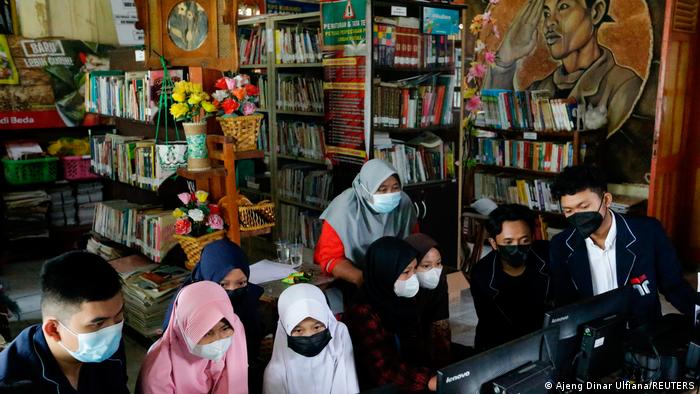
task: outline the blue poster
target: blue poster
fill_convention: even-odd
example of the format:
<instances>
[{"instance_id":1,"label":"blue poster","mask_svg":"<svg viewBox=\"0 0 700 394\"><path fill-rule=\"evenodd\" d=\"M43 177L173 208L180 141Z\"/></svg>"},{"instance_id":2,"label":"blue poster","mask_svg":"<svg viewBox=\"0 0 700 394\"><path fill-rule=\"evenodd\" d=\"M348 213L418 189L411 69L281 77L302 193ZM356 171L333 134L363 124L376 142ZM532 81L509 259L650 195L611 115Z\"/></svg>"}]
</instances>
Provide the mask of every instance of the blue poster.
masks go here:
<instances>
[{"instance_id":1,"label":"blue poster","mask_svg":"<svg viewBox=\"0 0 700 394\"><path fill-rule=\"evenodd\" d=\"M438 8L433 8L425 7L423 17L423 33L435 35L453 35L459 33L459 11L457 10Z\"/></svg>"}]
</instances>

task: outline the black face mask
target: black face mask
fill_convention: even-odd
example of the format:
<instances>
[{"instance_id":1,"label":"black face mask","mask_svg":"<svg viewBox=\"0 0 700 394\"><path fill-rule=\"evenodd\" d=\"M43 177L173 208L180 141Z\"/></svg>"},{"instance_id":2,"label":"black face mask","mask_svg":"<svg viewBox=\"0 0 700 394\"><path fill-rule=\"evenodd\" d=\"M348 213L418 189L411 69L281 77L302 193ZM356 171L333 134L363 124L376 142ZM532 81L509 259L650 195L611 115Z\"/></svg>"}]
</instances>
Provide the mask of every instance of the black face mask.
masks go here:
<instances>
[{"instance_id":1,"label":"black face mask","mask_svg":"<svg viewBox=\"0 0 700 394\"><path fill-rule=\"evenodd\" d=\"M309 336L292 336L288 335L288 347L297 353L306 357L314 357L320 353L325 348L332 338L328 329L325 330L316 334Z\"/></svg>"},{"instance_id":2,"label":"black face mask","mask_svg":"<svg viewBox=\"0 0 700 394\"><path fill-rule=\"evenodd\" d=\"M603 200L597 211L588 211L575 213L567 218L568 222L577 229L577 230L584 238L588 238L592 234L602 225L604 218L599 212L599 211L603 204Z\"/></svg>"},{"instance_id":3,"label":"black face mask","mask_svg":"<svg viewBox=\"0 0 700 394\"><path fill-rule=\"evenodd\" d=\"M498 252L502 259L509 264L512 268L519 268L523 266L527 261L530 253L531 245L498 245Z\"/></svg>"},{"instance_id":4,"label":"black face mask","mask_svg":"<svg viewBox=\"0 0 700 394\"><path fill-rule=\"evenodd\" d=\"M238 302L245 298L248 288L247 286L239 288L232 290L226 290L226 291L231 302L231 303L235 305Z\"/></svg>"}]
</instances>

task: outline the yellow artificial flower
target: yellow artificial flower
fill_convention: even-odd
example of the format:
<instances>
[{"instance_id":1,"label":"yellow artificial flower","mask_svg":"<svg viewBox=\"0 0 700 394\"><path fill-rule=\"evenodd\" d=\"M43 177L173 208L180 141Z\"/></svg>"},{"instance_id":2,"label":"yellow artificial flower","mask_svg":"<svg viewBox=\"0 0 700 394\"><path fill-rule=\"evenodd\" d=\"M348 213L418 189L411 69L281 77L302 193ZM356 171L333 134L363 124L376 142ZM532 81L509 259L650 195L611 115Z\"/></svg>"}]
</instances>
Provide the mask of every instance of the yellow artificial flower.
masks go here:
<instances>
[{"instance_id":1,"label":"yellow artificial flower","mask_svg":"<svg viewBox=\"0 0 700 394\"><path fill-rule=\"evenodd\" d=\"M181 103L185 101L186 99L185 94L180 92L174 92L172 95L173 100L179 103Z\"/></svg>"},{"instance_id":2,"label":"yellow artificial flower","mask_svg":"<svg viewBox=\"0 0 700 394\"><path fill-rule=\"evenodd\" d=\"M211 103L207 101L202 101L201 104L202 108L207 112L213 112L217 111L217 108Z\"/></svg>"},{"instance_id":3,"label":"yellow artificial flower","mask_svg":"<svg viewBox=\"0 0 700 394\"><path fill-rule=\"evenodd\" d=\"M202 191L200 190L195 192L195 196L200 203L204 203L206 202L208 197L208 193L206 191Z\"/></svg>"},{"instance_id":4,"label":"yellow artificial flower","mask_svg":"<svg viewBox=\"0 0 700 394\"><path fill-rule=\"evenodd\" d=\"M192 94L187 101L187 103L194 106L199 104L200 103L202 99L201 96L197 95L198 94Z\"/></svg>"},{"instance_id":5,"label":"yellow artificial flower","mask_svg":"<svg viewBox=\"0 0 700 394\"><path fill-rule=\"evenodd\" d=\"M184 95L187 93L188 89L188 82L186 81L178 81L180 82L176 82L173 89L173 93L179 93Z\"/></svg>"},{"instance_id":6,"label":"yellow artificial flower","mask_svg":"<svg viewBox=\"0 0 700 394\"><path fill-rule=\"evenodd\" d=\"M464 99L468 99L472 97L477 93L477 89L475 88L470 88L467 88L464 93Z\"/></svg>"},{"instance_id":7,"label":"yellow artificial flower","mask_svg":"<svg viewBox=\"0 0 700 394\"><path fill-rule=\"evenodd\" d=\"M170 106L170 113L177 119L179 119L185 116L189 111L189 107L187 104L183 103L177 103Z\"/></svg>"},{"instance_id":8,"label":"yellow artificial flower","mask_svg":"<svg viewBox=\"0 0 700 394\"><path fill-rule=\"evenodd\" d=\"M191 92L195 93L199 93L203 92L203 89L201 84L197 83L190 83L190 88Z\"/></svg>"},{"instance_id":9,"label":"yellow artificial flower","mask_svg":"<svg viewBox=\"0 0 700 394\"><path fill-rule=\"evenodd\" d=\"M184 212L178 208L172 212L172 215L176 218L180 218L186 215L185 212Z\"/></svg>"}]
</instances>

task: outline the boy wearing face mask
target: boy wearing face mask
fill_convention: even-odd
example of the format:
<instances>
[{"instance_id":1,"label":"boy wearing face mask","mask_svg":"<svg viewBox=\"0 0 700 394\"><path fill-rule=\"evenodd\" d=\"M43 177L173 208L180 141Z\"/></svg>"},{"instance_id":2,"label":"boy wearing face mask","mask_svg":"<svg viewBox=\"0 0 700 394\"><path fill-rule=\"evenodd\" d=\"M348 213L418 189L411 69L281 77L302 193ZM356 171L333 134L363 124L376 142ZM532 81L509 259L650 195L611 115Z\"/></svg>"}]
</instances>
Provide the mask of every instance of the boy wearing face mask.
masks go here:
<instances>
[{"instance_id":1,"label":"boy wearing face mask","mask_svg":"<svg viewBox=\"0 0 700 394\"><path fill-rule=\"evenodd\" d=\"M618 214L610 210L613 196L607 192L607 184L601 171L595 167L582 165L567 168L557 177L551 187L553 197L559 199L565 216L572 227L552 238L551 255L553 282L555 286L555 300L558 305L564 305L628 285L634 289L631 301L633 324L641 324L661 316L661 308L658 296L659 290L683 315L692 316L699 296L683 278L680 262L672 245L658 220L647 217L635 217Z\"/></svg>"},{"instance_id":2,"label":"boy wearing face mask","mask_svg":"<svg viewBox=\"0 0 700 394\"><path fill-rule=\"evenodd\" d=\"M15 386L21 381L29 393L128 393L125 356L121 338L124 319L123 311L124 305L119 277L115 270L101 257L85 252L70 252L45 262L41 276L42 294L41 306L43 323L27 327L0 355L0 386Z\"/></svg>"},{"instance_id":3,"label":"boy wearing face mask","mask_svg":"<svg viewBox=\"0 0 700 394\"><path fill-rule=\"evenodd\" d=\"M489 241L494 250L479 261L473 269L471 277L471 290L478 319L475 341L476 351L483 351L520 337L541 328L550 288L548 241L533 241L533 233L535 217L534 213L526 207L518 204L502 205L490 213L486 226L490 236Z\"/></svg>"}]
</instances>

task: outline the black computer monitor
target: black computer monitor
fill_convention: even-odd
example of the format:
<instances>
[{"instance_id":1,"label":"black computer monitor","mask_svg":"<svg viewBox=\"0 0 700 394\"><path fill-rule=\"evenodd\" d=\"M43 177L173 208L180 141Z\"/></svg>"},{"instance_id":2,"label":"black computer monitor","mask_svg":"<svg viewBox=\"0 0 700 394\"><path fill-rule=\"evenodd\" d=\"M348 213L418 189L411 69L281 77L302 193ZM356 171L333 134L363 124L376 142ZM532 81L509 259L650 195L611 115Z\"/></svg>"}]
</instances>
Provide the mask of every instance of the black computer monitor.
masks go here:
<instances>
[{"instance_id":1,"label":"black computer monitor","mask_svg":"<svg viewBox=\"0 0 700 394\"><path fill-rule=\"evenodd\" d=\"M629 308L630 287L625 286L621 288L592 297L583 301L559 308L545 313L544 327L559 326L559 340L556 363L557 377L558 381L574 381L574 375L576 358L581 348L582 329L584 324L608 317L617 316L627 317Z\"/></svg>"},{"instance_id":2,"label":"black computer monitor","mask_svg":"<svg viewBox=\"0 0 700 394\"><path fill-rule=\"evenodd\" d=\"M492 387L488 384L497 378L521 367L530 362L543 361L552 364L556 358L556 346L559 335L559 327L552 326L507 343L462 361L438 370L437 392L443 394L467 394L494 393Z\"/></svg>"}]
</instances>

